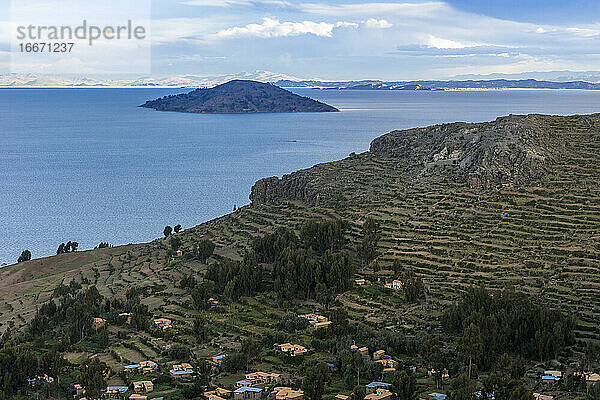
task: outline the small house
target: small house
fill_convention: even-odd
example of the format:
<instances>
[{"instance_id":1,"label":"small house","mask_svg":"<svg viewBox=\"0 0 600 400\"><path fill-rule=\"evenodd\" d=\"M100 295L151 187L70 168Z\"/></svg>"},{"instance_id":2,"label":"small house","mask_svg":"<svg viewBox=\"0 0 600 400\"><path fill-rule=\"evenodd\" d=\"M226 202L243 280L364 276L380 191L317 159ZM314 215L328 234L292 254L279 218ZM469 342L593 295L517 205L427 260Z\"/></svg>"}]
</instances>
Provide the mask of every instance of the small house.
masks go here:
<instances>
[{"instance_id":1,"label":"small house","mask_svg":"<svg viewBox=\"0 0 600 400\"><path fill-rule=\"evenodd\" d=\"M153 382L149 381L135 381L137 382L133 382L133 387L135 392L138 393L142 393L149 392L153 391Z\"/></svg>"},{"instance_id":2,"label":"small house","mask_svg":"<svg viewBox=\"0 0 600 400\"><path fill-rule=\"evenodd\" d=\"M131 400L147 400L148 398L147 396L136 393L134 393L128 398Z\"/></svg>"},{"instance_id":3,"label":"small house","mask_svg":"<svg viewBox=\"0 0 600 400\"><path fill-rule=\"evenodd\" d=\"M295 390L289 387L276 387L272 390L276 400L302 400L304 393L302 390Z\"/></svg>"},{"instance_id":4,"label":"small house","mask_svg":"<svg viewBox=\"0 0 600 400\"><path fill-rule=\"evenodd\" d=\"M365 386L366 391L366 395L367 394L375 393L378 389L390 389L392 385L388 383L376 381L370 383Z\"/></svg>"},{"instance_id":5,"label":"small house","mask_svg":"<svg viewBox=\"0 0 600 400\"><path fill-rule=\"evenodd\" d=\"M254 387L241 387L233 391L234 400L253 400L260 399L262 395L262 389Z\"/></svg>"},{"instance_id":6,"label":"small house","mask_svg":"<svg viewBox=\"0 0 600 400\"><path fill-rule=\"evenodd\" d=\"M105 327L106 323L106 320L102 318L98 317L94 317L92 320L92 328L95 330Z\"/></svg>"},{"instance_id":7,"label":"small house","mask_svg":"<svg viewBox=\"0 0 600 400\"><path fill-rule=\"evenodd\" d=\"M358 286L365 286L366 284L366 280L361 278L359 279L355 279L355 284Z\"/></svg>"},{"instance_id":8,"label":"small house","mask_svg":"<svg viewBox=\"0 0 600 400\"><path fill-rule=\"evenodd\" d=\"M378 388L374 392L369 394L365 396L364 400L390 400L392 397L392 393L390 390L382 388Z\"/></svg>"},{"instance_id":9,"label":"small house","mask_svg":"<svg viewBox=\"0 0 600 400\"><path fill-rule=\"evenodd\" d=\"M295 344L285 343L279 345L279 350L283 352L291 355L292 356L298 356L307 353L308 351L305 347Z\"/></svg>"},{"instance_id":10,"label":"small house","mask_svg":"<svg viewBox=\"0 0 600 400\"><path fill-rule=\"evenodd\" d=\"M276 373L270 373L258 371L258 372L249 373L245 375L245 380L251 382L253 385L268 384L276 383L280 381L281 375Z\"/></svg>"},{"instance_id":11,"label":"small house","mask_svg":"<svg viewBox=\"0 0 600 400\"><path fill-rule=\"evenodd\" d=\"M154 325L159 328L163 330L164 330L172 328L172 322L170 319L162 318L155 318L153 321Z\"/></svg>"},{"instance_id":12,"label":"small house","mask_svg":"<svg viewBox=\"0 0 600 400\"><path fill-rule=\"evenodd\" d=\"M211 360L212 362L213 363L219 366L221 365L223 361L227 356L226 354L223 354L219 355L213 356Z\"/></svg>"}]
</instances>

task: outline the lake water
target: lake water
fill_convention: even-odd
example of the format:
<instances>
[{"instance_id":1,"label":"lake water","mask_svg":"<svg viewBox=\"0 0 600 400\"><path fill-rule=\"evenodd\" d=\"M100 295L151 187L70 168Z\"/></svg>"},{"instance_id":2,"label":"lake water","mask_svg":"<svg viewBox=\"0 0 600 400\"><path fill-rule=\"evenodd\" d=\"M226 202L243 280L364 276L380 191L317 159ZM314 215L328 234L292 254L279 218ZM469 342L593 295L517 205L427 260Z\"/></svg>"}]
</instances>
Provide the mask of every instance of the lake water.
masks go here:
<instances>
[{"instance_id":1,"label":"lake water","mask_svg":"<svg viewBox=\"0 0 600 400\"><path fill-rule=\"evenodd\" d=\"M80 249L92 248L102 241L118 244L148 241L160 236L165 225L189 227L230 212L235 205L247 204L252 183L263 177L284 174L322 162L343 158L351 152L366 151L372 139L391 130L455 121L487 121L501 115L533 112L559 114L600 112L600 91L478 91L462 92L352 91L293 89L297 93L318 99L342 109L340 113L205 115L162 112L135 107L146 100L184 90L154 89L0 89L0 263L13 263L24 248L31 250L34 258L54 254L59 243L74 239L80 243Z\"/></svg>"}]
</instances>

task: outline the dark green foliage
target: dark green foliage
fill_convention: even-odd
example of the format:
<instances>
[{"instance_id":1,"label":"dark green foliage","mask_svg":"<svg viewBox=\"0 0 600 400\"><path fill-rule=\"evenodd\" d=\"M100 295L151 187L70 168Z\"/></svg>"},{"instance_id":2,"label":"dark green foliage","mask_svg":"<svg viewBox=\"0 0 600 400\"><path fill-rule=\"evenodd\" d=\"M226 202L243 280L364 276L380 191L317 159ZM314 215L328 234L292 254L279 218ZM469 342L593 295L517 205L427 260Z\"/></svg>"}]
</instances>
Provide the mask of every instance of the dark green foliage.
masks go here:
<instances>
[{"instance_id":1,"label":"dark green foliage","mask_svg":"<svg viewBox=\"0 0 600 400\"><path fill-rule=\"evenodd\" d=\"M600 383L595 383L589 387L588 396L589 400L600 400Z\"/></svg>"},{"instance_id":2,"label":"dark green foliage","mask_svg":"<svg viewBox=\"0 0 600 400\"><path fill-rule=\"evenodd\" d=\"M509 398L509 400L533 400L534 398L531 392L525 386L521 385L514 389Z\"/></svg>"},{"instance_id":3,"label":"dark green foliage","mask_svg":"<svg viewBox=\"0 0 600 400\"><path fill-rule=\"evenodd\" d=\"M227 372L234 373L245 369L247 365L247 359L246 355L241 352L232 352L222 361L222 369Z\"/></svg>"},{"instance_id":4,"label":"dark green foliage","mask_svg":"<svg viewBox=\"0 0 600 400\"><path fill-rule=\"evenodd\" d=\"M148 306L141 303L139 303L134 305L131 309L132 316L131 317L131 326L136 329L140 331L148 329L150 325L150 321L151 315L148 310Z\"/></svg>"},{"instance_id":5,"label":"dark green foliage","mask_svg":"<svg viewBox=\"0 0 600 400\"><path fill-rule=\"evenodd\" d=\"M191 295L194 303L194 307L198 310L204 310L208 309L209 305L208 301L212 294L213 290L213 285L211 281L206 281L201 284L196 285L192 291Z\"/></svg>"},{"instance_id":6,"label":"dark green foliage","mask_svg":"<svg viewBox=\"0 0 600 400\"><path fill-rule=\"evenodd\" d=\"M306 329L309 325L308 319L299 317L293 312L288 312L281 318L278 324L279 329L288 332L292 333L298 331Z\"/></svg>"},{"instance_id":7,"label":"dark green foliage","mask_svg":"<svg viewBox=\"0 0 600 400\"><path fill-rule=\"evenodd\" d=\"M86 395L93 398L99 398L101 389L106 388L106 382L104 378L104 375L108 368L104 363L95 358L94 358L85 365L81 370L81 383L86 389Z\"/></svg>"},{"instance_id":8,"label":"dark green foliage","mask_svg":"<svg viewBox=\"0 0 600 400\"><path fill-rule=\"evenodd\" d=\"M216 245L211 241L206 239L199 242L196 248L196 256L200 262L206 264L208 260L212 255L214 251Z\"/></svg>"},{"instance_id":9,"label":"dark green foliage","mask_svg":"<svg viewBox=\"0 0 600 400\"><path fill-rule=\"evenodd\" d=\"M193 332L196 339L199 343L203 343L207 341L210 335L209 322L202 316L195 316L193 324Z\"/></svg>"},{"instance_id":10,"label":"dark green foliage","mask_svg":"<svg viewBox=\"0 0 600 400\"><path fill-rule=\"evenodd\" d=\"M476 387L475 382L470 379L467 375L463 373L456 378L452 380L451 386L451 390L449 394L449 400L474 400L477 398L474 394Z\"/></svg>"},{"instance_id":11,"label":"dark green foliage","mask_svg":"<svg viewBox=\"0 0 600 400\"><path fill-rule=\"evenodd\" d=\"M164 229L163 232L164 236L166 237L171 235L173 230L172 231L172 227L167 225Z\"/></svg>"},{"instance_id":12,"label":"dark green foliage","mask_svg":"<svg viewBox=\"0 0 600 400\"><path fill-rule=\"evenodd\" d=\"M66 243L61 243L58 248L56 254L62 254L67 253L74 252L78 250L78 242L73 241L69 241L65 244Z\"/></svg>"},{"instance_id":13,"label":"dark green foliage","mask_svg":"<svg viewBox=\"0 0 600 400\"><path fill-rule=\"evenodd\" d=\"M181 231L182 227L180 224L177 224L173 229L175 233L179 233Z\"/></svg>"},{"instance_id":14,"label":"dark green foliage","mask_svg":"<svg viewBox=\"0 0 600 400\"><path fill-rule=\"evenodd\" d=\"M309 368L308 369L302 383L306 398L310 400L322 400L326 385L330 380L330 376L328 366L322 362Z\"/></svg>"},{"instance_id":15,"label":"dark green foliage","mask_svg":"<svg viewBox=\"0 0 600 400\"><path fill-rule=\"evenodd\" d=\"M326 221L311 220L303 224L300 229L300 238L305 249L311 249L318 254L324 254L327 250L334 251L338 251L344 248L346 244L345 234L349 227L349 223L345 220L337 219L336 220Z\"/></svg>"},{"instance_id":16,"label":"dark green foliage","mask_svg":"<svg viewBox=\"0 0 600 400\"><path fill-rule=\"evenodd\" d=\"M415 399L416 395L416 378L413 372L409 370L401 370L395 372L392 383L393 387L393 391L397 394L397 400L411 400Z\"/></svg>"},{"instance_id":17,"label":"dark green foliage","mask_svg":"<svg viewBox=\"0 0 600 400\"><path fill-rule=\"evenodd\" d=\"M515 292L512 287L496 293L492 296L484 287L470 287L464 295L460 303L452 305L445 313L442 319L443 328L448 332L462 334L464 330L472 324L480 330L484 349L477 361L478 365L484 369L489 369L499 355L507 351L532 359L543 360L556 357L560 351L573 342L574 317L546 307L534 304L526 295Z\"/></svg>"},{"instance_id":18,"label":"dark green foliage","mask_svg":"<svg viewBox=\"0 0 600 400\"><path fill-rule=\"evenodd\" d=\"M169 356L172 360L181 361L186 361L189 359L190 353L189 347L182 344L173 344L169 350Z\"/></svg>"},{"instance_id":19,"label":"dark green foliage","mask_svg":"<svg viewBox=\"0 0 600 400\"><path fill-rule=\"evenodd\" d=\"M257 237L252 241L251 246L253 250L258 256L258 261L264 263L270 263L274 262L283 250L288 247L296 247L298 240L294 232L287 228L281 227L276 230L275 233L266 235L261 237Z\"/></svg>"},{"instance_id":20,"label":"dark green foliage","mask_svg":"<svg viewBox=\"0 0 600 400\"><path fill-rule=\"evenodd\" d=\"M421 277L417 276L413 270L409 269L405 269L403 276L402 274L403 287L403 291L405 295L406 300L411 303L417 302L425 298L425 288Z\"/></svg>"},{"instance_id":21,"label":"dark green foliage","mask_svg":"<svg viewBox=\"0 0 600 400\"><path fill-rule=\"evenodd\" d=\"M175 251L179 250L182 244L181 238L178 236L172 236L169 241L169 243L171 247L172 250Z\"/></svg>"},{"instance_id":22,"label":"dark green foliage","mask_svg":"<svg viewBox=\"0 0 600 400\"><path fill-rule=\"evenodd\" d=\"M17 261L19 263L31 260L32 255L30 251L26 249L27 250L22 251L22 252Z\"/></svg>"},{"instance_id":23,"label":"dark green foliage","mask_svg":"<svg viewBox=\"0 0 600 400\"><path fill-rule=\"evenodd\" d=\"M379 223L372 217L367 217L362 228L362 239L358 247L357 252L364 266L367 265L377 257L377 245L381 235Z\"/></svg>"},{"instance_id":24,"label":"dark green foliage","mask_svg":"<svg viewBox=\"0 0 600 400\"><path fill-rule=\"evenodd\" d=\"M345 336L348 332L349 326L348 317L348 313L345 308L335 308L331 313L330 320L332 322L330 326L330 330L333 336L338 338Z\"/></svg>"},{"instance_id":25,"label":"dark green foliage","mask_svg":"<svg viewBox=\"0 0 600 400\"><path fill-rule=\"evenodd\" d=\"M209 265L206 274L205 279L215 282L215 290L231 300L236 300L243 296L250 296L261 290L263 273L262 269L258 264L254 253L246 253L242 261L237 261L229 259L225 259L219 262Z\"/></svg>"},{"instance_id":26,"label":"dark green foliage","mask_svg":"<svg viewBox=\"0 0 600 400\"><path fill-rule=\"evenodd\" d=\"M99 249L104 248L108 248L113 246L110 243L106 242L100 242L98 246L96 247ZM60 249L60 246L59 247Z\"/></svg>"}]
</instances>

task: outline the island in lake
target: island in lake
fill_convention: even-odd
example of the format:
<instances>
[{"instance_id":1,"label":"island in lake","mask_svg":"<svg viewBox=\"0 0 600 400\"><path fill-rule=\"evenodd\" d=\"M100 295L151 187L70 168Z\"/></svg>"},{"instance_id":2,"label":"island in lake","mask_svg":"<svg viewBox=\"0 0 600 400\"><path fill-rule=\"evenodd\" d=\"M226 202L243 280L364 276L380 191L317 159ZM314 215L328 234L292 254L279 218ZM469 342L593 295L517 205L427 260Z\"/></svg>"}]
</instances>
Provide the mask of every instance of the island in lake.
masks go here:
<instances>
[{"instance_id":1,"label":"island in lake","mask_svg":"<svg viewBox=\"0 0 600 400\"><path fill-rule=\"evenodd\" d=\"M273 112L335 112L339 109L324 103L295 94L272 84L248 80L233 80L209 89L197 89L187 93L167 96L154 100L148 101L139 107L152 108L159 111L170 111L194 113L250 113Z\"/></svg>"}]
</instances>

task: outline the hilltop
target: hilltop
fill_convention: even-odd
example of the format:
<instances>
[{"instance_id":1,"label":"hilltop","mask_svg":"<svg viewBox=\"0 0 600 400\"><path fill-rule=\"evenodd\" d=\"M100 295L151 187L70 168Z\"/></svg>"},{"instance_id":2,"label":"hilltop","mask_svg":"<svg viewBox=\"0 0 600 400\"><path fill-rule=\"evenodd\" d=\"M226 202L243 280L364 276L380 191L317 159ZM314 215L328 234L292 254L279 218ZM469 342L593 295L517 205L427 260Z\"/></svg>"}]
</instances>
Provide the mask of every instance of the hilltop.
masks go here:
<instances>
[{"instance_id":1,"label":"hilltop","mask_svg":"<svg viewBox=\"0 0 600 400\"><path fill-rule=\"evenodd\" d=\"M234 80L208 89L197 89L191 92L183 94L166 96L155 100L148 101L139 107L152 108L159 111L172 111L194 113L249 113L272 112L331 112L340 111L333 107L309 98L300 96L271 84L247 80Z\"/></svg>"},{"instance_id":2,"label":"hilltop","mask_svg":"<svg viewBox=\"0 0 600 400\"><path fill-rule=\"evenodd\" d=\"M470 356L461 345L465 337L481 342L485 351L473 355L474 381L467 389L489 389L490 378L497 393L511 393L522 385L528 390L572 398L585 395L587 386L571 382L577 371L599 371L600 326L600 114L570 116L514 115L483 123L455 123L391 132L373 140L369 151L293 173L259 180L250 191L252 204L219 218L149 243L78 252L24 262L0 269L0 330L22 336L24 350L33 345L36 356L56 348L71 363L62 369L63 382L74 382L92 357L109 367L108 384L130 384L134 377L121 373L125 365L152 358L162 369L152 374L156 395L187 399L193 381L167 379L172 363L191 362L200 378L205 371L215 372L210 384L232 389L245 372L263 371L280 373L284 384L298 388L316 380L314 368L325 365L330 379L323 388L323 397L332 400L337 393L350 394L357 382L353 343L366 349L360 383L370 380L397 384L391 389L398 394L404 379L414 379L414 389L406 399L425 397L432 392L448 393L466 383L442 378L443 367L452 379L467 371ZM543 384L540 379L546 369L563 371L567 384ZM276 344L297 343L310 351L294 357L283 354ZM314 313L328 318L331 324L316 330L302 316ZM227 353L230 359L223 365L204 369L206 358ZM375 359L380 348L397 371L383 370ZM76 314L58 308L74 299L87 302ZM108 327L94 330L85 324L92 316L106 318ZM154 317L168 318L173 324L165 331L152 325ZM116 316L127 311L139 316L128 325ZM66 344L56 346L56 335ZM54 307L41 305L52 299Z\"/></svg>"}]
</instances>

